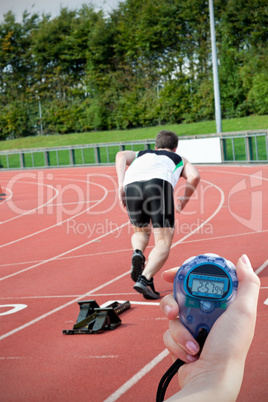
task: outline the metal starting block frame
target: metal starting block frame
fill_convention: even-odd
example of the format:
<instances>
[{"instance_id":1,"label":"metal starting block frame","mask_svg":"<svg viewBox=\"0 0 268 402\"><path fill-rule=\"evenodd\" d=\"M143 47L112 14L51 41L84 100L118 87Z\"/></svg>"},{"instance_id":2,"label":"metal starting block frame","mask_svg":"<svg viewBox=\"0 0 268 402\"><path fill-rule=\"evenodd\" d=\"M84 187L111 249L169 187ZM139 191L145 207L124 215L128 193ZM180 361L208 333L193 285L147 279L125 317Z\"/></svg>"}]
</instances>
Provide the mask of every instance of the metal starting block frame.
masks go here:
<instances>
[{"instance_id":1,"label":"metal starting block frame","mask_svg":"<svg viewBox=\"0 0 268 402\"><path fill-rule=\"evenodd\" d=\"M76 322L71 330L63 330L63 334L69 335L76 334L95 334L103 332L105 330L112 330L118 327L121 323L121 320L118 315L129 309L131 305L129 301L120 304L119 302L113 302L107 306L102 308L99 306L95 300L90 300L88 301L78 301L80 308L80 312Z\"/></svg>"}]
</instances>

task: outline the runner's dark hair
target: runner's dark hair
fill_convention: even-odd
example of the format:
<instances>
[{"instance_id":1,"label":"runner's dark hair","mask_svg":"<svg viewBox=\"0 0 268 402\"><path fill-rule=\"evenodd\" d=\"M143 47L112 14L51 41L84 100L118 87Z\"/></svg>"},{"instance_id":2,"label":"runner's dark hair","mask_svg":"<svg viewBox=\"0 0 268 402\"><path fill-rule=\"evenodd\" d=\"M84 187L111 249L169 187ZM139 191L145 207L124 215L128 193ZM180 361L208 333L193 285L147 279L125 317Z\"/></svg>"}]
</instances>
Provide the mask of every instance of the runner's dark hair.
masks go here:
<instances>
[{"instance_id":1,"label":"runner's dark hair","mask_svg":"<svg viewBox=\"0 0 268 402\"><path fill-rule=\"evenodd\" d=\"M172 150L178 147L178 137L174 132L166 130L162 130L157 134L156 138L155 145L157 149L163 148L167 148Z\"/></svg>"}]
</instances>

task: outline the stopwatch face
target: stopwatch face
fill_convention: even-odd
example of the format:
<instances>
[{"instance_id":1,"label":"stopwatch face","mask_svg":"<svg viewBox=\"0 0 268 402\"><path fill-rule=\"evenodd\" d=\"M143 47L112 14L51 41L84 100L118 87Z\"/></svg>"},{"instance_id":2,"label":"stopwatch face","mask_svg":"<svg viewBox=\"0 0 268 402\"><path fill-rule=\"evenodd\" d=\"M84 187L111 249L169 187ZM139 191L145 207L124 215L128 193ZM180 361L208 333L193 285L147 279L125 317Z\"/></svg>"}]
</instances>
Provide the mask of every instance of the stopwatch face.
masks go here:
<instances>
[{"instance_id":1,"label":"stopwatch face","mask_svg":"<svg viewBox=\"0 0 268 402\"><path fill-rule=\"evenodd\" d=\"M227 298L232 289L232 283L228 274L220 267L214 264L207 263L198 266L190 270L187 275L185 279L184 285L186 293L191 296L197 298L204 298L222 300Z\"/></svg>"},{"instance_id":2,"label":"stopwatch face","mask_svg":"<svg viewBox=\"0 0 268 402\"><path fill-rule=\"evenodd\" d=\"M174 297L179 306L179 316L182 322L189 330L196 337L201 329L205 329L208 333L215 321L226 309L233 301L236 295L238 283L235 266L229 261L215 254L205 254L190 258L179 268L174 281Z\"/></svg>"}]
</instances>

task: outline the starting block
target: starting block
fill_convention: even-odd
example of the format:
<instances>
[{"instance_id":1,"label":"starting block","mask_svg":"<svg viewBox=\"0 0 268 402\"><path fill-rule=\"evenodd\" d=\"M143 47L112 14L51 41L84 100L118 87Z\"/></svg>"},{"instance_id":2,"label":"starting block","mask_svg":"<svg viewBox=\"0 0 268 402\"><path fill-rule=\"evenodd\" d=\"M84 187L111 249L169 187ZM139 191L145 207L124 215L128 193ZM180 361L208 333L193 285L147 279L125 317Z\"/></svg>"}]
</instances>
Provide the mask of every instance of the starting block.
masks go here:
<instances>
[{"instance_id":1,"label":"starting block","mask_svg":"<svg viewBox=\"0 0 268 402\"><path fill-rule=\"evenodd\" d=\"M63 334L69 335L76 334L95 334L103 332L105 330L112 330L118 327L121 323L121 320L118 315L129 309L131 305L129 301L123 303L113 302L109 305L103 308L99 306L95 300L90 300L88 301L79 301L78 303L80 307L80 312L76 322L71 330L63 330Z\"/></svg>"}]
</instances>

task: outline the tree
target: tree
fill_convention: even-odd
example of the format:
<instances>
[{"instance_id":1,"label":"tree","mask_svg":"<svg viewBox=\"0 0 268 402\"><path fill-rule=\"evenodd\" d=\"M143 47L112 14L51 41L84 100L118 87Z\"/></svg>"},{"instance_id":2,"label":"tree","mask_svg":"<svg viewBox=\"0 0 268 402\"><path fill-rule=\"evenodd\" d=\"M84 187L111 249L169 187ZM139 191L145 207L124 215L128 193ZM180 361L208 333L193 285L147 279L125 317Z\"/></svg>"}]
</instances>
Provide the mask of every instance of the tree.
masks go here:
<instances>
[{"instance_id":1,"label":"tree","mask_svg":"<svg viewBox=\"0 0 268 402\"><path fill-rule=\"evenodd\" d=\"M79 9L70 10L63 7L56 18L46 15L24 13L22 23L17 23L12 12L6 14L0 28L0 134L2 138L37 133L40 126L39 105L42 106L44 133L80 131L117 128L126 128L172 122L193 121L214 118L212 68L208 0L124 0L108 17L101 11L96 12L93 6L84 5ZM222 112L223 117L243 116L252 113L267 113L267 44L268 34L266 26L268 8L266 0L214 0L214 4Z\"/></svg>"}]
</instances>

